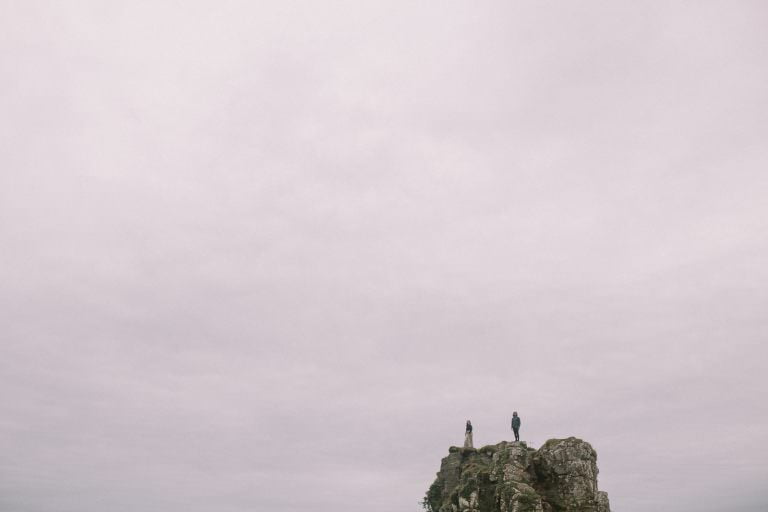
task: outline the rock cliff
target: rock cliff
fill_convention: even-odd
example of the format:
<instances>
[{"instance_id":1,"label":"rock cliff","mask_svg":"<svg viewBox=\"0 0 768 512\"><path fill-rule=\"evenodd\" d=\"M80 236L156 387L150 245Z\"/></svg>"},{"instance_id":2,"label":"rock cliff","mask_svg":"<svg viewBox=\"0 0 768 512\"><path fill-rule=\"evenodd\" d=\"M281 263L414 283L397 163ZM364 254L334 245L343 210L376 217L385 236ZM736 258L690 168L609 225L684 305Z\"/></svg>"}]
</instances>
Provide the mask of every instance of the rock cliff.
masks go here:
<instances>
[{"instance_id":1,"label":"rock cliff","mask_svg":"<svg viewBox=\"0 0 768 512\"><path fill-rule=\"evenodd\" d=\"M451 447L448 456L443 459L436 479L427 492L423 502L425 509L431 512L610 512L607 493L597 490L597 454L590 444L577 438L572 437L565 439L551 439L538 449L530 448L523 442L503 442L478 449Z\"/></svg>"}]
</instances>

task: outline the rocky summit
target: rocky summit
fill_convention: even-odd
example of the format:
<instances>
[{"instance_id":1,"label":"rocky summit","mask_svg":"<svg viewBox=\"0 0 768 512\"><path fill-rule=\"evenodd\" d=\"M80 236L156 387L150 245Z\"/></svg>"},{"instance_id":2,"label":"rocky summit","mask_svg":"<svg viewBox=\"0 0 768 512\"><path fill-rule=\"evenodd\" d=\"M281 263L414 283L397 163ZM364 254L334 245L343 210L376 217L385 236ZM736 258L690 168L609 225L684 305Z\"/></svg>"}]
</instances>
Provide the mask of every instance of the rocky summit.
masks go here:
<instances>
[{"instance_id":1,"label":"rocky summit","mask_svg":"<svg viewBox=\"0 0 768 512\"><path fill-rule=\"evenodd\" d=\"M502 442L477 449L471 448L450 447L448 456L443 459L436 479L427 492L423 502L424 508L430 512L610 512L607 493L597 490L597 454L590 444L574 437L565 439L550 439L538 450L528 447L525 442Z\"/></svg>"}]
</instances>

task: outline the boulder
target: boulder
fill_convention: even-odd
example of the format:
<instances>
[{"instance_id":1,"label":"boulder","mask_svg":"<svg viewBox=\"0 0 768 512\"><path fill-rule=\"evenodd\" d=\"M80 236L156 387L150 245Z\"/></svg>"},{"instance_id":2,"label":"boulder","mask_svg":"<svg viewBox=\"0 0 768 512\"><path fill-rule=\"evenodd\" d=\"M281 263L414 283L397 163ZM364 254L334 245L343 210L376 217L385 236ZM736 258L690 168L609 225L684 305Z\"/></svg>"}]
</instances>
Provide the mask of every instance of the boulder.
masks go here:
<instances>
[{"instance_id":1,"label":"boulder","mask_svg":"<svg viewBox=\"0 0 768 512\"><path fill-rule=\"evenodd\" d=\"M450 447L448 456L443 459L436 479L428 490L423 502L424 508L430 512L610 512L607 494L597 490L597 454L590 444L579 439L571 437L566 439L550 439L538 450L528 447L525 442L503 442L478 449Z\"/></svg>"}]
</instances>

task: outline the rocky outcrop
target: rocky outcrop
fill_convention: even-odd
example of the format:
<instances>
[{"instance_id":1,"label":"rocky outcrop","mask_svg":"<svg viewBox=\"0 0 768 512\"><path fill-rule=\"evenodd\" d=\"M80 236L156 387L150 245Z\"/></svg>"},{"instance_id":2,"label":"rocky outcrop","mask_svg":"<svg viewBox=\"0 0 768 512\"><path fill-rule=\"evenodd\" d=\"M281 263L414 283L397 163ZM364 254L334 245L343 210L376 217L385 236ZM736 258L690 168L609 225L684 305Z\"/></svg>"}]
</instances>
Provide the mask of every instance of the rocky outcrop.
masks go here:
<instances>
[{"instance_id":1,"label":"rocky outcrop","mask_svg":"<svg viewBox=\"0 0 768 512\"><path fill-rule=\"evenodd\" d=\"M448 456L443 459L437 477L424 498L423 505L430 512L610 512L607 494L597 490L597 478L596 451L586 442L572 437L567 439L553 439L548 441L538 450L528 447L525 442L503 442L478 449L451 447Z\"/></svg>"}]
</instances>

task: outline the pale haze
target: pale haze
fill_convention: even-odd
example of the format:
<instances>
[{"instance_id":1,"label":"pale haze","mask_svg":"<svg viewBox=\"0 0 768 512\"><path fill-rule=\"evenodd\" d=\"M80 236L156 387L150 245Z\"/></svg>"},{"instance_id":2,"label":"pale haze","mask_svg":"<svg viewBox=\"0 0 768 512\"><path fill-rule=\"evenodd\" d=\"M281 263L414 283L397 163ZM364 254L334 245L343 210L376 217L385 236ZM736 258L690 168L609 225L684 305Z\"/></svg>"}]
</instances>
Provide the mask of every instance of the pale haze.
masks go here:
<instances>
[{"instance_id":1,"label":"pale haze","mask_svg":"<svg viewBox=\"0 0 768 512\"><path fill-rule=\"evenodd\" d=\"M766 2L470 1L0 1L0 512L415 512L449 446L463 443L464 422L472 419L476 447L512 438L508 419L519 410L522 439L538 448L547 438L578 436L598 450L599 482L616 512L763 512L768 509L768 10Z\"/></svg>"}]
</instances>

